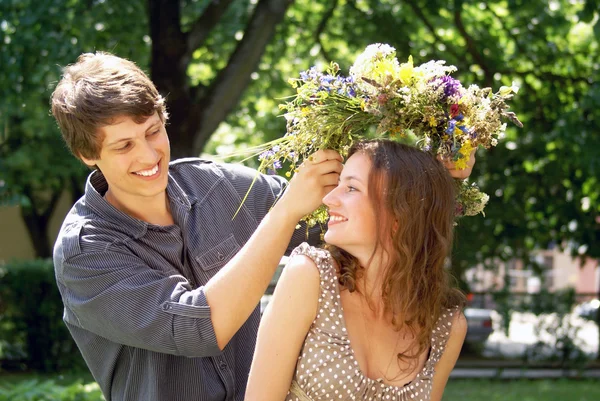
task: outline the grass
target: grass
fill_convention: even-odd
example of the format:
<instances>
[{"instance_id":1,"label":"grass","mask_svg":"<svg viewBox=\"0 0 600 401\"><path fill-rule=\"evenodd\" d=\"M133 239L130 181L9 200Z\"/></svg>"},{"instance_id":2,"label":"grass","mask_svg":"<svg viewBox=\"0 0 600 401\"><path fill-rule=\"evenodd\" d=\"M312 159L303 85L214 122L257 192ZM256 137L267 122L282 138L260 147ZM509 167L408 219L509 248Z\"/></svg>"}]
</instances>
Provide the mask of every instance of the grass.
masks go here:
<instances>
[{"instance_id":1,"label":"grass","mask_svg":"<svg viewBox=\"0 0 600 401\"><path fill-rule=\"evenodd\" d=\"M444 394L443 401L515 401L595 401L600 400L600 387L596 381L567 379L553 380L519 380L511 381L480 379L450 379ZM103 400L96 385L90 375L86 374L47 375L33 374L0 374L0 390L4 387L20 386L27 389L26 383L35 380L40 384L50 384L49 381L53 381L53 387L69 389L68 393L72 396L77 392L87 392L86 400L101 401ZM48 398L38 398L43 401ZM77 399L76 395L73 399Z\"/></svg>"},{"instance_id":2,"label":"grass","mask_svg":"<svg viewBox=\"0 0 600 401\"><path fill-rule=\"evenodd\" d=\"M481 379L450 379L444 394L443 401L511 401L515 400L522 401L595 401L600 400L600 387L596 380L578 380L570 379L548 380L522 380L508 381Z\"/></svg>"},{"instance_id":3,"label":"grass","mask_svg":"<svg viewBox=\"0 0 600 401\"><path fill-rule=\"evenodd\" d=\"M0 373L0 401L104 401L100 389L89 373L73 374L46 374L28 373L12 374Z\"/></svg>"}]
</instances>

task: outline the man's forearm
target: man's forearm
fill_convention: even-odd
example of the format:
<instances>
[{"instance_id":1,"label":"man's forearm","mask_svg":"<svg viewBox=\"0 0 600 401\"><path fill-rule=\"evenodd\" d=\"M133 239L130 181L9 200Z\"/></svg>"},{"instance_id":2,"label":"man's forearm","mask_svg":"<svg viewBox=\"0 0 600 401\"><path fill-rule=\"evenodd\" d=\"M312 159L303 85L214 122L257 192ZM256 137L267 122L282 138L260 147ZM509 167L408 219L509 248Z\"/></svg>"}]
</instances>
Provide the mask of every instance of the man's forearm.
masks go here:
<instances>
[{"instance_id":1,"label":"man's forearm","mask_svg":"<svg viewBox=\"0 0 600 401\"><path fill-rule=\"evenodd\" d=\"M288 214L282 204L278 204L265 217L246 244L204 287L204 292L211 310L211 319L219 348L223 349L251 314L263 295L289 243L298 221L298 217Z\"/></svg>"}]
</instances>

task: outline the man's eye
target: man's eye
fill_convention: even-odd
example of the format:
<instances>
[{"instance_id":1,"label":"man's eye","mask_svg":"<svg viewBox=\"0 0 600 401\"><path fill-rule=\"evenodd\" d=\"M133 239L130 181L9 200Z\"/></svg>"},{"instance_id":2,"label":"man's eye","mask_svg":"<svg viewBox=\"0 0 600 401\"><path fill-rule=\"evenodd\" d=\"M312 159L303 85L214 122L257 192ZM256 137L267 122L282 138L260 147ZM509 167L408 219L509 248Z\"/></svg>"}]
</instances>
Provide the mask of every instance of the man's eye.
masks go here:
<instances>
[{"instance_id":1,"label":"man's eye","mask_svg":"<svg viewBox=\"0 0 600 401\"><path fill-rule=\"evenodd\" d=\"M154 136L158 134L159 132L160 134L160 129L159 129L155 131L150 133L149 135L152 136Z\"/></svg>"},{"instance_id":2,"label":"man's eye","mask_svg":"<svg viewBox=\"0 0 600 401\"><path fill-rule=\"evenodd\" d=\"M129 143L128 143L123 146L117 149L119 151L124 151L130 148L131 144Z\"/></svg>"}]
</instances>

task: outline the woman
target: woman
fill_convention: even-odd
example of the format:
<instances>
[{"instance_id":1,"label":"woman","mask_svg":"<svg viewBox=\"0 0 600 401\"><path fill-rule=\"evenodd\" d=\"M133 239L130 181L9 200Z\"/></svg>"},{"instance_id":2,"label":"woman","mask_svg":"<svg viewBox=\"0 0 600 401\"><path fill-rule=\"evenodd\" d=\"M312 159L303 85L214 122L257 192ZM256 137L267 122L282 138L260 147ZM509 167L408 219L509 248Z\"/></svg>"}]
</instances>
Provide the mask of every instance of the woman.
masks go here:
<instances>
[{"instance_id":1,"label":"woman","mask_svg":"<svg viewBox=\"0 0 600 401\"><path fill-rule=\"evenodd\" d=\"M412 147L386 140L358 142L350 151L338 186L322 200L329 207L330 218L325 239L328 249L319 249L303 244L294 251L261 322L245 400L425 400L440 401L450 373L456 362L466 334L466 321L461 311L464 301L462 293L450 287L445 263L451 248L455 207L454 183L446 168L431 155Z\"/></svg>"}]
</instances>

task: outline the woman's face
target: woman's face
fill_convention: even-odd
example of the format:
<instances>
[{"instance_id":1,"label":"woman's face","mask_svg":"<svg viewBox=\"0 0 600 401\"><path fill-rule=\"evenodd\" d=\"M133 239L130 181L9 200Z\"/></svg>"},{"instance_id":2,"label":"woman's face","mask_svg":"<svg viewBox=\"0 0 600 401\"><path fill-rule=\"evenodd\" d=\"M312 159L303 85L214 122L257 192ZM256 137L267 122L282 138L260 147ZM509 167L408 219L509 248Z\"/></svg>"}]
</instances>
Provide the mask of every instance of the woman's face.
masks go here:
<instances>
[{"instance_id":1,"label":"woman's face","mask_svg":"<svg viewBox=\"0 0 600 401\"><path fill-rule=\"evenodd\" d=\"M345 164L337 187L323 198L323 202L329 209L330 218L328 224L328 229L324 238L327 243L334 245L348 252L359 259L360 263L365 263L371 256L375 248L377 226L375 212L369 196L369 175L372 165L369 157L359 152L351 156Z\"/></svg>"}]
</instances>

